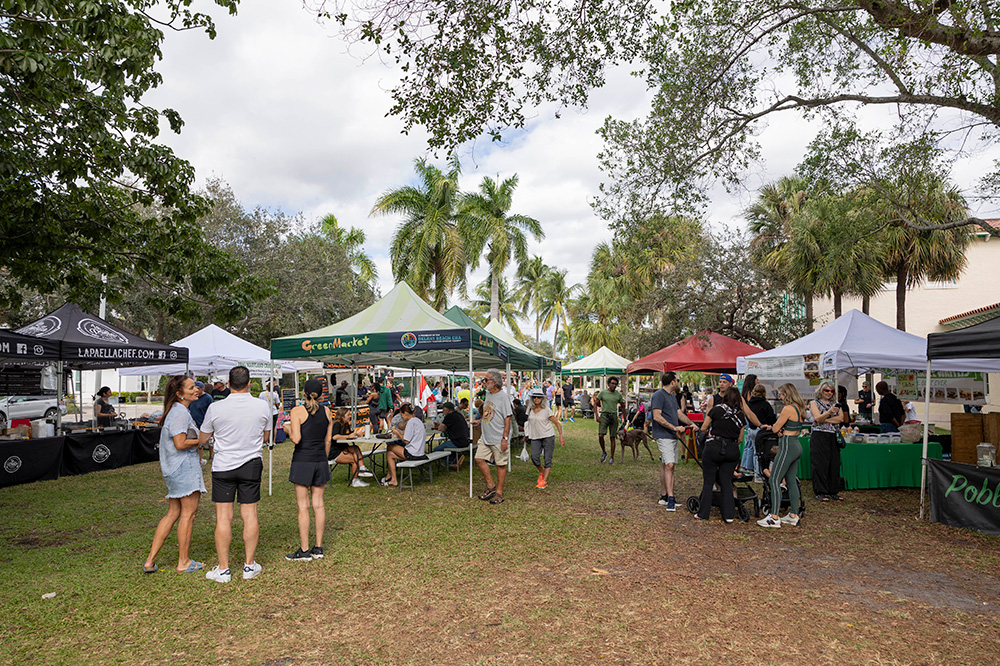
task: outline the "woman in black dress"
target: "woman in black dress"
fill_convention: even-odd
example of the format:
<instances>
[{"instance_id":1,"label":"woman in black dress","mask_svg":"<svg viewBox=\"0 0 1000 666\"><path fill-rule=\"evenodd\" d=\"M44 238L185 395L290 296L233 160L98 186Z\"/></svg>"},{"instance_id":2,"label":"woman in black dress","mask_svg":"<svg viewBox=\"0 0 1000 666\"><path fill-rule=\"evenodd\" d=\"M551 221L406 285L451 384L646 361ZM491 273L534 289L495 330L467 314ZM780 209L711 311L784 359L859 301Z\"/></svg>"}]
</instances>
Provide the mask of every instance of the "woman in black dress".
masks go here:
<instances>
[{"instance_id":1,"label":"woman in black dress","mask_svg":"<svg viewBox=\"0 0 1000 666\"><path fill-rule=\"evenodd\" d=\"M317 379L309 379L304 386L305 404L296 406L291 410L290 417L283 425L288 437L295 445L290 468L289 479L294 485L298 510L298 522L300 541L300 549L285 556L290 561L308 561L324 557L322 544L325 527L324 487L330 476L327 456L331 447L331 435L333 423L329 408L319 404L319 398L322 393L322 383ZM310 521L310 499L315 520L316 545L310 549L309 531Z\"/></svg>"}]
</instances>

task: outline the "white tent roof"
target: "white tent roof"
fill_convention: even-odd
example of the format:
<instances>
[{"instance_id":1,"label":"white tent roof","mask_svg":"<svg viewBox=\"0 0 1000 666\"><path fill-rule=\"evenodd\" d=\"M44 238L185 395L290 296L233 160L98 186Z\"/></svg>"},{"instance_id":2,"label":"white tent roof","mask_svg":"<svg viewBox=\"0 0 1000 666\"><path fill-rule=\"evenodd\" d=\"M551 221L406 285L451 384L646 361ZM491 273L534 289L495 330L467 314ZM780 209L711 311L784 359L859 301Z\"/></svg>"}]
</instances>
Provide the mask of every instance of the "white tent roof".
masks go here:
<instances>
[{"instance_id":1,"label":"white tent roof","mask_svg":"<svg viewBox=\"0 0 1000 666\"><path fill-rule=\"evenodd\" d=\"M748 361L777 361L784 358L792 359L814 354L819 355L819 371L880 368L921 370L927 366L927 339L893 328L855 309L848 312L822 328L785 345L753 355L737 358L737 371L742 374L748 371ZM999 371L1000 363L997 359L955 359L944 361L933 361L933 370L979 372Z\"/></svg>"},{"instance_id":2,"label":"white tent roof","mask_svg":"<svg viewBox=\"0 0 1000 666\"><path fill-rule=\"evenodd\" d=\"M257 346L212 324L174 343L174 346L189 348L189 364L173 364L119 369L120 375L171 375L184 374L188 369L200 375L213 375L226 373L232 368L243 363L276 363L283 374L299 371L314 371L322 369L322 363L305 361L272 361L269 350Z\"/></svg>"},{"instance_id":3,"label":"white tent roof","mask_svg":"<svg viewBox=\"0 0 1000 666\"><path fill-rule=\"evenodd\" d=\"M532 350L520 342L514 335L510 333L496 320L490 319L484 329L493 336L508 345L512 347L533 355L538 355L538 352Z\"/></svg>"},{"instance_id":4,"label":"white tent roof","mask_svg":"<svg viewBox=\"0 0 1000 666\"><path fill-rule=\"evenodd\" d=\"M610 350L605 345L591 354L570 364L563 366L562 372L566 374L588 374L592 375L609 374L624 374L628 365L631 361Z\"/></svg>"}]
</instances>

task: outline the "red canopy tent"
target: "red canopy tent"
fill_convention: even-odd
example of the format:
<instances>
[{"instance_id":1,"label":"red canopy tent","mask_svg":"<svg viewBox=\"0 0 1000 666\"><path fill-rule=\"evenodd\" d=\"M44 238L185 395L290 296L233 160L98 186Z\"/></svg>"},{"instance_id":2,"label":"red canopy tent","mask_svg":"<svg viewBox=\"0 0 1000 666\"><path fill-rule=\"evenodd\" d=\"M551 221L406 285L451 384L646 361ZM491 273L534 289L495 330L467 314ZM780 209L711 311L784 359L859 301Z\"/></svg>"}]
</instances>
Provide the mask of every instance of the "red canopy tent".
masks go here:
<instances>
[{"instance_id":1,"label":"red canopy tent","mask_svg":"<svg viewBox=\"0 0 1000 666\"><path fill-rule=\"evenodd\" d=\"M762 352L762 349L709 330L705 330L628 364L626 372L632 374L645 372L682 371L723 372L736 370L736 357Z\"/></svg>"}]
</instances>

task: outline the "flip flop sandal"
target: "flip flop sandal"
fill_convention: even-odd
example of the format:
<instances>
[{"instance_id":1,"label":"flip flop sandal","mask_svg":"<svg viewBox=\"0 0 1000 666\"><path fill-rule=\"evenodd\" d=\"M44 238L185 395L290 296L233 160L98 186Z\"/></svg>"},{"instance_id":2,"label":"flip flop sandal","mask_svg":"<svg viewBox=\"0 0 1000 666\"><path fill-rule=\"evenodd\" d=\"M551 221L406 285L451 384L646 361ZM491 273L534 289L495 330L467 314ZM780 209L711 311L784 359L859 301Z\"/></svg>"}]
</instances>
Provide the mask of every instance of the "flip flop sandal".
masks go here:
<instances>
[{"instance_id":1,"label":"flip flop sandal","mask_svg":"<svg viewBox=\"0 0 1000 666\"><path fill-rule=\"evenodd\" d=\"M144 564L143 567L143 573L146 574L152 574L158 572L158 566L155 562L152 569L146 569Z\"/></svg>"},{"instance_id":2,"label":"flip flop sandal","mask_svg":"<svg viewBox=\"0 0 1000 666\"><path fill-rule=\"evenodd\" d=\"M200 570L204 568L204 564L203 563L192 560L188 566L184 571L178 573L192 573Z\"/></svg>"},{"instance_id":3,"label":"flip flop sandal","mask_svg":"<svg viewBox=\"0 0 1000 666\"><path fill-rule=\"evenodd\" d=\"M503 496L499 494L494 493L494 495L489 499L489 503L494 505L502 503L505 501Z\"/></svg>"},{"instance_id":4,"label":"flip flop sandal","mask_svg":"<svg viewBox=\"0 0 1000 666\"><path fill-rule=\"evenodd\" d=\"M483 493L478 496L479 499L485 501L490 500L496 493L496 487L492 488L487 488Z\"/></svg>"}]
</instances>

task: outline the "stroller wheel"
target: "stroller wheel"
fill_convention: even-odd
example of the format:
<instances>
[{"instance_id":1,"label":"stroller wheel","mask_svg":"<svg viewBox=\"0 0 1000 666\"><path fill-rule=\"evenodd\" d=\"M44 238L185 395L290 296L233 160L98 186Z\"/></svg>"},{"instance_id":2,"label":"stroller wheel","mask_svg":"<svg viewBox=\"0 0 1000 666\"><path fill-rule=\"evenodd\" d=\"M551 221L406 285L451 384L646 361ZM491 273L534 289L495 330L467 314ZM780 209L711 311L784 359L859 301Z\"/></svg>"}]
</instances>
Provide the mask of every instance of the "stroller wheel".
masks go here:
<instances>
[{"instance_id":1,"label":"stroller wheel","mask_svg":"<svg viewBox=\"0 0 1000 666\"><path fill-rule=\"evenodd\" d=\"M698 512L700 508L700 502L699 498L695 496L690 496L686 502L686 506L690 513L694 514Z\"/></svg>"},{"instance_id":2,"label":"stroller wheel","mask_svg":"<svg viewBox=\"0 0 1000 666\"><path fill-rule=\"evenodd\" d=\"M737 507L737 515L741 521L746 522L750 521L750 512L743 503L738 503L736 509Z\"/></svg>"}]
</instances>

